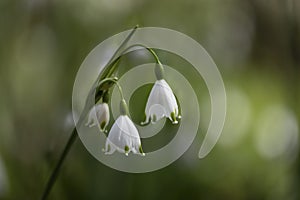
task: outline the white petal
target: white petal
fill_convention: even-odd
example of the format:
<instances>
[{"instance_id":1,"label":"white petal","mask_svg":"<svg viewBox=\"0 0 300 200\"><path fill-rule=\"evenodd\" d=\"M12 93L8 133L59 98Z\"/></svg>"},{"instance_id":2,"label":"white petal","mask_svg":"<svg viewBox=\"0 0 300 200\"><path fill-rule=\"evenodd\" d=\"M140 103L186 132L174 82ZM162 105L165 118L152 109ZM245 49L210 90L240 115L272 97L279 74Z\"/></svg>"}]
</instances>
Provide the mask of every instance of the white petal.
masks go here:
<instances>
[{"instance_id":1,"label":"white petal","mask_svg":"<svg viewBox=\"0 0 300 200\"><path fill-rule=\"evenodd\" d=\"M100 128L101 131L103 131L108 124L109 122L109 108L107 103L101 103L99 104L98 104L93 107L92 108L89 114L88 120L86 124L84 125L91 127L96 126L98 121Z\"/></svg>"},{"instance_id":2,"label":"white petal","mask_svg":"<svg viewBox=\"0 0 300 200\"><path fill-rule=\"evenodd\" d=\"M96 106L96 113L98 121L100 122L107 121L105 122L109 121L109 108L107 103L102 103L104 104L100 104Z\"/></svg>"},{"instance_id":3,"label":"white petal","mask_svg":"<svg viewBox=\"0 0 300 200\"><path fill-rule=\"evenodd\" d=\"M169 86L165 80L161 80L159 83L162 87L163 92L162 99L162 105L166 108L168 112L174 112L175 109L178 109L178 105L177 104L176 99L171 88Z\"/></svg>"},{"instance_id":4,"label":"white petal","mask_svg":"<svg viewBox=\"0 0 300 200\"><path fill-rule=\"evenodd\" d=\"M153 123L155 123L155 122L160 120L161 119L166 116L166 112L164 107L162 105L158 104L155 104L151 106L149 110L149 116L150 116Z\"/></svg>"},{"instance_id":5,"label":"white petal","mask_svg":"<svg viewBox=\"0 0 300 200\"><path fill-rule=\"evenodd\" d=\"M90 110L87 123L84 125L91 127L97 124L94 122L97 120L95 111L95 107L91 107L93 108Z\"/></svg>"},{"instance_id":6,"label":"white petal","mask_svg":"<svg viewBox=\"0 0 300 200\"><path fill-rule=\"evenodd\" d=\"M106 142L106 146L107 154L111 154L115 150L119 151L119 152L127 154L131 151L134 153L139 153L139 149L141 145L140 137L139 136L138 131L133 123L130 118L126 115L122 115L117 118L110 131ZM111 149L107 149L109 144ZM129 150L125 152L125 147Z\"/></svg>"},{"instance_id":7,"label":"white petal","mask_svg":"<svg viewBox=\"0 0 300 200\"><path fill-rule=\"evenodd\" d=\"M169 86L166 81L162 79L163 80L157 80L154 85L150 93L146 106L146 111L145 109L146 117L146 122L155 115L156 117L156 121L157 121L163 117L167 117L171 119L171 113L174 112L176 117L178 116L178 107L175 96L174 95L171 88Z\"/></svg>"}]
</instances>

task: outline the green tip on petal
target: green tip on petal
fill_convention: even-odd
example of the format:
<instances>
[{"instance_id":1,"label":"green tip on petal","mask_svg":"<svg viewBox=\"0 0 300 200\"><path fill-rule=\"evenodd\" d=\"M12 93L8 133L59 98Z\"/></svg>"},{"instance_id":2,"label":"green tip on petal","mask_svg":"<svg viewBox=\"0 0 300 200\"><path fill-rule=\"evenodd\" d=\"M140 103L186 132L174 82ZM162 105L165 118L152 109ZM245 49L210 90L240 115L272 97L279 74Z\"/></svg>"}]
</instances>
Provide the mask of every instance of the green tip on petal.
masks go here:
<instances>
[{"instance_id":1,"label":"green tip on petal","mask_svg":"<svg viewBox=\"0 0 300 200\"><path fill-rule=\"evenodd\" d=\"M178 122L175 115L175 112L172 112L171 115L172 122L173 124L177 124Z\"/></svg>"},{"instance_id":2,"label":"green tip on petal","mask_svg":"<svg viewBox=\"0 0 300 200\"><path fill-rule=\"evenodd\" d=\"M100 125L100 129L103 131L105 129L106 121L103 121Z\"/></svg>"},{"instance_id":3,"label":"green tip on petal","mask_svg":"<svg viewBox=\"0 0 300 200\"><path fill-rule=\"evenodd\" d=\"M157 118L155 114L152 116L152 121L155 122L157 121Z\"/></svg>"},{"instance_id":4,"label":"green tip on petal","mask_svg":"<svg viewBox=\"0 0 300 200\"><path fill-rule=\"evenodd\" d=\"M145 153L143 151L142 146L139 147L139 151L144 157Z\"/></svg>"},{"instance_id":5,"label":"green tip on petal","mask_svg":"<svg viewBox=\"0 0 300 200\"><path fill-rule=\"evenodd\" d=\"M126 145L124 149L126 151L124 152L128 154L129 150L129 147Z\"/></svg>"}]
</instances>

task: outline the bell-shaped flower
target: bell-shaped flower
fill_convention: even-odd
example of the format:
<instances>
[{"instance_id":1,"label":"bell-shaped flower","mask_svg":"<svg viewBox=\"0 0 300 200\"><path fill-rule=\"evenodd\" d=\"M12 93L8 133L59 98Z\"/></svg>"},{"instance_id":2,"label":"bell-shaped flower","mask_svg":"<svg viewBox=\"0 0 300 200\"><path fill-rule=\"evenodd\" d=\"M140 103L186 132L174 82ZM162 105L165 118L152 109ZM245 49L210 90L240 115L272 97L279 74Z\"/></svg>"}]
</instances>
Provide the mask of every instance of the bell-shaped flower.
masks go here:
<instances>
[{"instance_id":1,"label":"bell-shaped flower","mask_svg":"<svg viewBox=\"0 0 300 200\"><path fill-rule=\"evenodd\" d=\"M150 121L153 123L165 117L169 118L172 122L173 124L177 124L178 123L177 118L180 118L178 110L178 107L177 102L172 90L168 84L163 78L163 69L161 65L157 65L155 71L157 79L152 89L148 98L145 111L146 117L146 121L141 123L146 125Z\"/></svg>"},{"instance_id":2,"label":"bell-shaped flower","mask_svg":"<svg viewBox=\"0 0 300 200\"><path fill-rule=\"evenodd\" d=\"M109 107L107 103L101 103L96 105L90 110L87 123L84 125L91 127L95 126L98 124L101 131L104 132L107 125L108 125L110 116L109 109Z\"/></svg>"},{"instance_id":3,"label":"bell-shaped flower","mask_svg":"<svg viewBox=\"0 0 300 200\"><path fill-rule=\"evenodd\" d=\"M176 124L178 123L177 119L179 116L178 110L178 106L176 100L176 99L172 91L167 82L163 79L161 80L157 80L154 85L151 91L147 102L145 111L146 115L146 120L144 124L148 123L150 121L153 123L165 117L169 118L172 122L172 123Z\"/></svg>"},{"instance_id":4,"label":"bell-shaped flower","mask_svg":"<svg viewBox=\"0 0 300 200\"><path fill-rule=\"evenodd\" d=\"M124 100L122 100L121 103L121 114L117 119L113 125L110 131L106 140L105 149L105 154L111 154L115 152L116 150L121 153L125 153L127 157L130 151L131 153L131 151L136 154L145 155L142 149L140 137L137 129L132 121L128 116L127 113L128 113L126 104Z\"/></svg>"}]
</instances>

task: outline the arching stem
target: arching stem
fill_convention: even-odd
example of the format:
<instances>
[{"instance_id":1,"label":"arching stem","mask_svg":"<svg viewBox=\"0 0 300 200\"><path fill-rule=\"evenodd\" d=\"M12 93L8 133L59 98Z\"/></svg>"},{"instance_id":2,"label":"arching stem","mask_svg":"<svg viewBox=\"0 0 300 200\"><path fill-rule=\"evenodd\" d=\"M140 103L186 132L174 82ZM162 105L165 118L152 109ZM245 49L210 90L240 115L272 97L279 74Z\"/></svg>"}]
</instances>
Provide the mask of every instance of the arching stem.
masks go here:
<instances>
[{"instance_id":1,"label":"arching stem","mask_svg":"<svg viewBox=\"0 0 300 200\"><path fill-rule=\"evenodd\" d=\"M114 66L118 61L119 63L119 58L115 59L116 56L120 51L127 43L132 36L135 32L138 27L138 25L136 25L115 52L107 64L106 69L108 70L108 74L104 74L107 72L105 71L102 73L105 75L104 77L100 76L99 77L95 82L92 87L87 98L85 106L78 121L77 126L77 127L81 127L82 122L89 110L90 102L95 99L94 98L93 94L95 93L96 87L98 84L99 80L110 76L110 75L114 72L109 69L110 66ZM76 127L74 127L72 132L63 150L57 163L48 180L42 195L41 200L46 200L49 195L54 184L57 179L60 170L71 148L76 140L77 139L78 135Z\"/></svg>"}]
</instances>

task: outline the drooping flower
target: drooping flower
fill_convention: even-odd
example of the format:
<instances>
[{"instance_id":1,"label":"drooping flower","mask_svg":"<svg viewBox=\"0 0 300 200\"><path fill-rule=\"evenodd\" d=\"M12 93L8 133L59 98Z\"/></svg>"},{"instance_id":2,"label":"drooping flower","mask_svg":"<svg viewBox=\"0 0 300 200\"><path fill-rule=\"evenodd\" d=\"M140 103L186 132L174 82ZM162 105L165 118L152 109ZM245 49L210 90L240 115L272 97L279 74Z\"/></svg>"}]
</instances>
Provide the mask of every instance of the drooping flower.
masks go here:
<instances>
[{"instance_id":1,"label":"drooping flower","mask_svg":"<svg viewBox=\"0 0 300 200\"><path fill-rule=\"evenodd\" d=\"M150 121L153 123L165 117L169 118L172 122L173 124L177 124L178 123L177 118L180 118L178 110L178 107L177 102L172 90L168 84L163 78L163 69L161 65L157 65L155 71L157 79L152 89L148 98L145 111L146 117L146 121L141 123L146 125Z\"/></svg>"},{"instance_id":2,"label":"drooping flower","mask_svg":"<svg viewBox=\"0 0 300 200\"><path fill-rule=\"evenodd\" d=\"M142 149L140 137L137 129L127 114L128 113L126 104L124 100L122 100L121 103L121 114L117 119L113 125L110 131L106 140L105 149L105 154L111 154L115 152L116 150L121 153L125 153L127 157L130 151L131 153L131 151L136 154L145 155Z\"/></svg>"},{"instance_id":3,"label":"drooping flower","mask_svg":"<svg viewBox=\"0 0 300 200\"><path fill-rule=\"evenodd\" d=\"M84 125L91 127L95 126L99 123L99 127L102 132L104 132L107 125L108 125L110 116L109 111L109 107L107 103L101 103L96 105L90 110L87 123ZM98 120L98 123L97 122Z\"/></svg>"}]
</instances>

